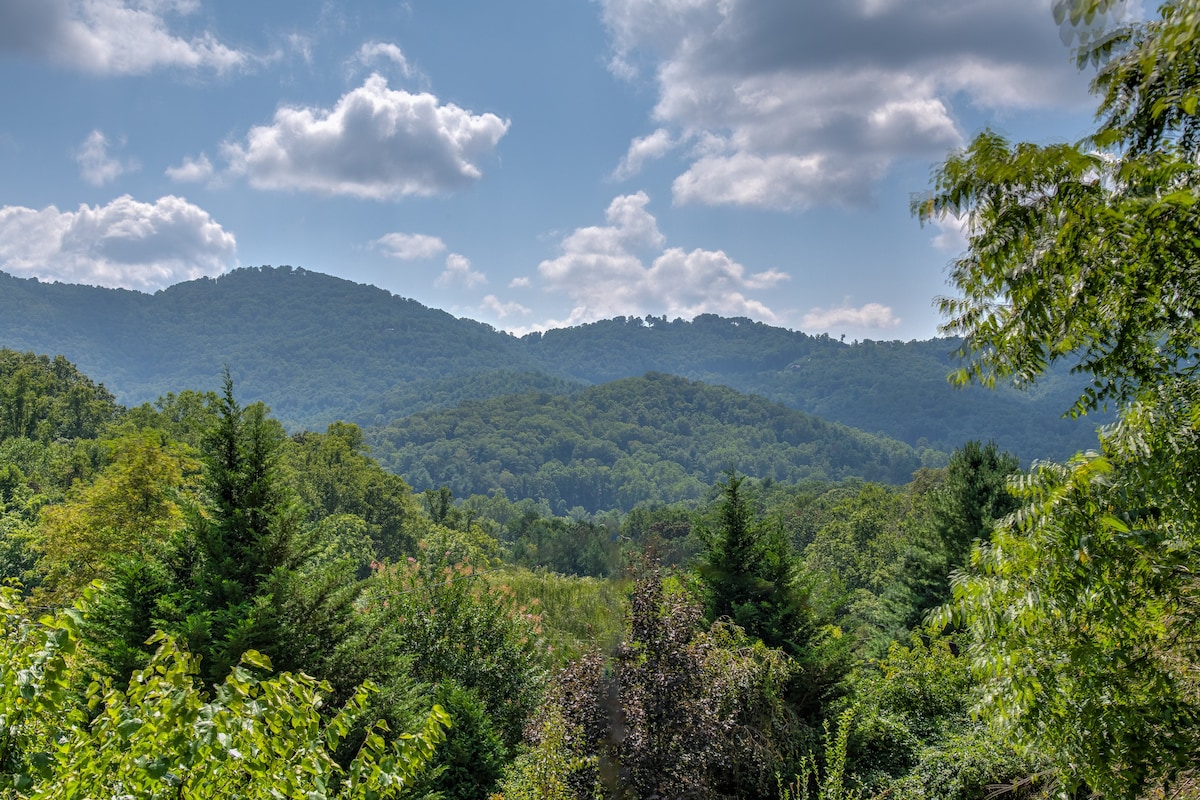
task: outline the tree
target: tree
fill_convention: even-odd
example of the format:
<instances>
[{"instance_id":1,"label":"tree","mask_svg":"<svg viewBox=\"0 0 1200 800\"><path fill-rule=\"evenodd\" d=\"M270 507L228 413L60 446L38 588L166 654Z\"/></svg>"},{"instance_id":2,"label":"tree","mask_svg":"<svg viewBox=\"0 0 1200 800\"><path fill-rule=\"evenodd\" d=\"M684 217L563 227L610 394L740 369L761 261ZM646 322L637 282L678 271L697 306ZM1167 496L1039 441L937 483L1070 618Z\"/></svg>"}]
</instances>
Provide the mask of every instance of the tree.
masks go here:
<instances>
[{"instance_id":1,"label":"tree","mask_svg":"<svg viewBox=\"0 0 1200 800\"><path fill-rule=\"evenodd\" d=\"M498 774L485 768L484 760L493 759L496 744L506 753L521 741L525 725L541 701L545 681L544 652L531 614L516 605L507 593L488 584L487 578L466 564L453 564L431 553L427 563L410 559L398 565L382 565L370 580L363 598L363 608L397 638L399 651L411 659L411 677L436 687L438 692L471 721L453 734L443 763L453 767L455 759L473 751L480 755L480 769L469 786L456 788L444 784L437 787L458 797L482 797Z\"/></svg>"},{"instance_id":2,"label":"tree","mask_svg":"<svg viewBox=\"0 0 1200 800\"><path fill-rule=\"evenodd\" d=\"M927 515L913 542L903 555L901 572L889 589L887 599L901 616L900 625L905 630L915 627L926 612L952 600L951 574L968 565L974 543L987 541L995 524L1017 508L1017 500L1008 490L1008 480L1018 472L1019 461L1012 454L1000 452L994 442L983 445L972 439L952 453L939 484L926 495Z\"/></svg>"},{"instance_id":3,"label":"tree","mask_svg":"<svg viewBox=\"0 0 1200 800\"><path fill-rule=\"evenodd\" d=\"M804 593L798 587L795 560L782 528L757 521L743 490L744 478L730 471L725 482L718 485L721 493L712 529L707 533L703 564L700 570L705 586L705 613L710 622L726 616L752 636L760 638L770 647L783 647L794 654L805 649L815 631Z\"/></svg>"},{"instance_id":4,"label":"tree","mask_svg":"<svg viewBox=\"0 0 1200 800\"><path fill-rule=\"evenodd\" d=\"M1200 367L1200 241L1200 175L1195 164L1200 128L1196 114L1200 92L1200 3L1187 0L1161 5L1157 19L1132 22L1085 40L1081 55L1101 64L1094 87L1100 97L1100 127L1090 139L1075 145L1014 145L988 131L936 170L933 192L914 206L923 220L943 213L967 217L970 249L950 270L961 297L942 300L946 332L962 334L968 362L960 378L1034 380L1054 361L1069 361L1093 379L1073 410L1082 414L1108 401L1122 404L1121 421L1101 436L1101 452L1083 455L1066 465L1042 465L1018 484L1021 506L972 555L972 570L955 583L955 606L941 615L967 623L976 636L971 650L985 682L982 708L995 723L1054 760L1064 792L1086 788L1106 796L1133 798L1194 780L1194 755L1200 742L1200 698L1193 670L1200 657L1196 571L1200 566L1200 488L1195 481L1200 460L1198 371ZM1079 0L1059 4L1060 19L1084 20L1107 7L1107 0Z\"/></svg>"},{"instance_id":5,"label":"tree","mask_svg":"<svg viewBox=\"0 0 1200 800\"><path fill-rule=\"evenodd\" d=\"M385 729L375 726L345 770L332 756L365 716L372 685L363 685L342 709L323 717L323 698L330 693L329 685L307 676L284 673L268 678L259 676L271 666L262 655L248 651L210 696L196 680L197 662L171 637L156 635L157 650L146 669L133 675L126 690L87 679L78 636L81 608L34 621L16 589L0 586L0 781L0 797L71 799L102 796L152 798L275 798L364 800L399 796L416 783L450 721L443 710L435 705L419 731L384 741Z\"/></svg>"},{"instance_id":6,"label":"tree","mask_svg":"<svg viewBox=\"0 0 1200 800\"><path fill-rule=\"evenodd\" d=\"M171 548L188 523L184 512L196 504L197 480L200 467L192 452L153 430L124 437L110 443L112 461L91 482L75 484L64 502L43 508L35 543L41 555L38 567L44 574L44 588L51 599L58 603L74 601L92 581L109 576L114 558L124 555L147 556Z\"/></svg>"}]
</instances>

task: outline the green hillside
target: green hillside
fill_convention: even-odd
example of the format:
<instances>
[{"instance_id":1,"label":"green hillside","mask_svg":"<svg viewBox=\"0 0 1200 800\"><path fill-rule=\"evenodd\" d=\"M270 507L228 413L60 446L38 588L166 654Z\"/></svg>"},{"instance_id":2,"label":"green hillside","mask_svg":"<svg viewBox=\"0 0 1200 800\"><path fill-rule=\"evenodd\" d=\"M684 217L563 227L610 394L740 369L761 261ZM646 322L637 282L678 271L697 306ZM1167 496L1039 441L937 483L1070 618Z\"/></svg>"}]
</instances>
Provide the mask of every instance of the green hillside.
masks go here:
<instances>
[{"instance_id":1,"label":"green hillside","mask_svg":"<svg viewBox=\"0 0 1200 800\"><path fill-rule=\"evenodd\" d=\"M467 403L455 409L425 412L409 416L371 434L372 454L390 469L402 475L418 490L448 484L456 495L486 494L502 488L510 499L546 500L557 514L579 507L591 512L611 508L629 509L640 503L699 499L730 468L761 478L792 482L808 479L835 480L851 476L894 484L907 482L922 463L917 453L902 442L871 436L753 396L668 375L652 373L644 377L617 380L567 396L532 393Z\"/></svg>"}]
</instances>

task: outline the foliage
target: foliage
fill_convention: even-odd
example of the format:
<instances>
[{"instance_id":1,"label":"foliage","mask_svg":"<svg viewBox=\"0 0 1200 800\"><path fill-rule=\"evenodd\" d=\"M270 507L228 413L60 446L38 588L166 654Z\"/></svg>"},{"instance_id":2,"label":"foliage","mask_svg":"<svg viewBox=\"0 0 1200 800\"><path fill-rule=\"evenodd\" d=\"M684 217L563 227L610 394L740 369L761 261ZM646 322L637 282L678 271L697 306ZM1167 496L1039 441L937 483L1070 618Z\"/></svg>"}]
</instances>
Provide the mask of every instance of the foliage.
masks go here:
<instances>
[{"instance_id":1,"label":"foliage","mask_svg":"<svg viewBox=\"0 0 1200 800\"><path fill-rule=\"evenodd\" d=\"M985 796L990 787L1006 785L1032 790L1040 787L1028 779L1047 767L1037 756L1023 756L996 731L969 713L981 693L971 670L970 656L961 651L967 640L921 631L913 633L906 644L895 642L878 666L865 666L855 682L852 704L842 713L854 712L854 728L846 742L849 775L870 795L887 794L898 798L964 800ZM846 730L839 724L838 737Z\"/></svg>"},{"instance_id":2,"label":"foliage","mask_svg":"<svg viewBox=\"0 0 1200 800\"><path fill-rule=\"evenodd\" d=\"M559 667L591 651L610 652L621 639L627 603L628 581L601 580L596 578L567 576L540 570L534 571L510 567L484 576L500 591L511 596L513 604L533 615L540 640L545 646L550 665Z\"/></svg>"},{"instance_id":3,"label":"foliage","mask_svg":"<svg viewBox=\"0 0 1200 800\"><path fill-rule=\"evenodd\" d=\"M973 570L955 585L955 618L969 622L977 638L971 651L988 685L981 703L989 717L1064 766L1068 786L1081 782L1115 796L1133 797L1193 766L1200 739L1200 697L1194 673L1200 650L1195 622L1200 606L1193 570L1199 559L1197 537L1200 391L1195 383L1165 390L1158 403L1134 405L1118 428L1103 439L1104 454L1081 457L1067 465L1044 464L1014 486L1024 507L975 552Z\"/></svg>"},{"instance_id":4,"label":"foliage","mask_svg":"<svg viewBox=\"0 0 1200 800\"><path fill-rule=\"evenodd\" d=\"M94 438L103 426L117 418L119 410L112 395L101 385L94 384L63 356L48 357L2 348L0 352L0 442L9 438L23 437L47 442L59 439Z\"/></svg>"},{"instance_id":5,"label":"foliage","mask_svg":"<svg viewBox=\"0 0 1200 800\"><path fill-rule=\"evenodd\" d=\"M427 564L411 559L396 565L379 567L365 591L363 601L373 614L381 615L396 638L401 652L412 657L412 677L433 684L449 680L474 693L507 746L514 746L520 741L525 723L539 703L545 678L542 654L533 616L515 604L507 593L493 587L467 564L451 565L432 554Z\"/></svg>"},{"instance_id":6,"label":"foliage","mask_svg":"<svg viewBox=\"0 0 1200 800\"><path fill-rule=\"evenodd\" d=\"M577 773L594 767L596 758L581 758L572 756L567 746L566 724L556 706L550 705L542 715L533 746L518 756L506 771L498 793L492 796L491 800L575 800L581 795L572 789L571 780ZM581 796L598 797L599 788Z\"/></svg>"},{"instance_id":7,"label":"foliage","mask_svg":"<svg viewBox=\"0 0 1200 800\"><path fill-rule=\"evenodd\" d=\"M626 635L609 658L596 651L572 663L558 675L534 730L534 752L545 752L559 767L553 771L533 773L557 788L570 787L571 797L589 797L598 792L608 798L677 797L770 797L775 791L775 773L793 767L810 738L804 721L798 720L784 699L798 666L780 650L770 649L732 624L720 623L703 631L700 607L648 565L636 582L630 600ZM526 765L508 778L524 787L531 779Z\"/></svg>"},{"instance_id":8,"label":"foliage","mask_svg":"<svg viewBox=\"0 0 1200 800\"><path fill-rule=\"evenodd\" d=\"M360 428L350 423L333 423L324 435L308 432L297 434L283 448L282 459L291 472L300 501L309 509L309 521L314 522L336 515L353 515L362 520L376 560L398 561L415 552L417 542L424 533L426 522L408 484L399 476L385 472L370 456Z\"/></svg>"},{"instance_id":9,"label":"foliage","mask_svg":"<svg viewBox=\"0 0 1200 800\"><path fill-rule=\"evenodd\" d=\"M265 658L251 650L209 697L196 683L197 659L181 650L173 637L157 636L158 649L146 669L133 675L127 692L93 680L77 703L77 683L82 677L74 612L33 621L15 589L0 590L3 631L0 690L0 796L7 798L166 797L211 798L396 798L417 780L450 722L444 711L436 705L417 734L403 734L386 743L383 729L374 728L347 769L340 768L331 755L365 713L372 687L364 684L345 707L329 717L322 716L322 699L330 687L308 676L285 673L263 679L254 674L271 666Z\"/></svg>"},{"instance_id":10,"label":"foliage","mask_svg":"<svg viewBox=\"0 0 1200 800\"><path fill-rule=\"evenodd\" d=\"M145 556L164 552L184 530L187 521L185 513L197 503L199 464L193 453L153 431L130 435L111 442L111 462L92 481L75 483L64 502L43 508L34 542L41 555L38 567L43 574L45 597L59 604L76 599L93 580L109 578L112 560L123 555Z\"/></svg>"},{"instance_id":11,"label":"foliage","mask_svg":"<svg viewBox=\"0 0 1200 800\"><path fill-rule=\"evenodd\" d=\"M967 566L971 550L976 542L988 541L994 523L1018 508L1017 500L1007 489L1008 480L1019 469L1016 456L1000 452L993 441L984 446L972 439L953 453L938 483L925 497L926 512L904 551L900 572L884 591L900 628L909 629L917 626L928 611L952 600L950 580L952 573Z\"/></svg>"},{"instance_id":12,"label":"foliage","mask_svg":"<svg viewBox=\"0 0 1200 800\"><path fill-rule=\"evenodd\" d=\"M1074 406L1080 414L1109 401L1123 404L1120 422L1101 436L1101 452L1082 455L1065 465L1043 464L1014 485L1023 504L973 556L972 569L955 584L954 618L969 624L976 637L972 652L985 683L982 707L992 721L1052 758L1065 791L1088 790L1111 797L1135 797L1188 785L1200 733L1196 687L1195 584L1200 410L1196 377L1200 362L1197 226L1197 42L1200 37L1200 7L1190 0L1160 5L1158 18L1132 21L1099 37L1086 36L1082 56L1097 62L1101 125L1091 140L1075 145L1014 145L987 131L935 172L933 193L915 206L923 220L946 213L968 217L970 252L953 266L950 277L962 296L943 301L948 331L964 333L965 378L1035 380L1055 362L1072 363L1093 381ZM1098 0L1059 4L1061 19L1084 20L1104 5Z\"/></svg>"},{"instance_id":13,"label":"foliage","mask_svg":"<svg viewBox=\"0 0 1200 800\"><path fill-rule=\"evenodd\" d=\"M453 723L453 727L434 755L431 775L419 785L418 790L428 790L447 800L484 800L495 786L509 760L509 751L489 717L484 705L474 693L459 686L452 681L442 682L435 695L435 703L446 710Z\"/></svg>"},{"instance_id":14,"label":"foliage","mask_svg":"<svg viewBox=\"0 0 1200 800\"><path fill-rule=\"evenodd\" d=\"M789 785L782 788L780 800L861 800L863 793L861 787L847 788L846 781L847 744L857 710L852 705L838 716L835 731L831 731L827 720L824 729L825 739L823 767L811 754L802 761L800 771Z\"/></svg>"},{"instance_id":15,"label":"foliage","mask_svg":"<svg viewBox=\"0 0 1200 800\"><path fill-rule=\"evenodd\" d=\"M804 651L814 638L815 624L806 594L797 581L796 560L781 528L756 520L742 489L743 479L730 470L725 482L719 485L721 493L712 529L705 534L706 548L700 570L705 586L706 616L710 622L726 617L753 637L759 638L769 647L782 647L794 654Z\"/></svg>"}]
</instances>

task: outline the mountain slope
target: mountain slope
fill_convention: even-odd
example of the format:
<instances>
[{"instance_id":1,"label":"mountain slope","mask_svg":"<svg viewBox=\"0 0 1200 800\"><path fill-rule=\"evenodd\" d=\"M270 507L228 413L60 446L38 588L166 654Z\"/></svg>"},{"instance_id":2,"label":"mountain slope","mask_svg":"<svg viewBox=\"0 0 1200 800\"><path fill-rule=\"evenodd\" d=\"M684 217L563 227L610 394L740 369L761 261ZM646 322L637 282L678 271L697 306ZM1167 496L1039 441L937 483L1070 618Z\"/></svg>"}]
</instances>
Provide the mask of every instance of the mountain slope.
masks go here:
<instances>
[{"instance_id":1,"label":"mountain slope","mask_svg":"<svg viewBox=\"0 0 1200 800\"><path fill-rule=\"evenodd\" d=\"M828 422L759 397L653 372L644 377L621 379L565 396L532 393L464 404L456 409L420 412L370 432L373 455L391 470L403 475L418 490L448 484L459 497L503 489L510 499L530 498L547 501L558 514L578 506L590 511L702 497L727 469L781 481L859 477L872 481L905 483L922 462L910 446Z\"/></svg>"}]
</instances>

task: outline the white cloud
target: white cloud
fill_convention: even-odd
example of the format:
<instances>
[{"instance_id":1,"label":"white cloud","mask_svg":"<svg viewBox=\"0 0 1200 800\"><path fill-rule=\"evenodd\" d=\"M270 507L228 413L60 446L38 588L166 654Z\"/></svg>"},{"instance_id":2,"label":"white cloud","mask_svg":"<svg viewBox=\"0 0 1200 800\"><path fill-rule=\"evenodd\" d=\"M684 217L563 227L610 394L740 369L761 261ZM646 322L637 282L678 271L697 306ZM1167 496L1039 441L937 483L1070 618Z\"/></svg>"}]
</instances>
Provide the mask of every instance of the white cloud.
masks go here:
<instances>
[{"instance_id":1,"label":"white cloud","mask_svg":"<svg viewBox=\"0 0 1200 800\"><path fill-rule=\"evenodd\" d=\"M674 248L662 249L665 242L654 217L644 209L650 199L642 192L613 199L606 213L608 225L580 228L563 238L561 256L540 263L538 269L545 290L566 295L573 305L569 318L528 327L523 331L578 324L614 316L642 316L646 314L691 318L704 313L751 317L772 322L780 321L779 315L761 301L749 296L789 278L783 272L771 271L752 274L722 251ZM640 254L650 255L650 266L646 266Z\"/></svg>"},{"instance_id":2,"label":"white cloud","mask_svg":"<svg viewBox=\"0 0 1200 800\"><path fill-rule=\"evenodd\" d=\"M386 256L401 260L431 259L446 250L446 245L439 237L422 234L394 233L386 234L373 242Z\"/></svg>"},{"instance_id":3,"label":"white cloud","mask_svg":"<svg viewBox=\"0 0 1200 800\"><path fill-rule=\"evenodd\" d=\"M856 308L847 304L827 309L815 308L806 313L801 322L801 328L814 332L819 331L825 332L837 327L876 329L892 328L900 325L902 320L894 315L893 308L877 303L868 303Z\"/></svg>"},{"instance_id":4,"label":"white cloud","mask_svg":"<svg viewBox=\"0 0 1200 800\"><path fill-rule=\"evenodd\" d=\"M530 278L522 276L511 279L508 285L509 288L527 288L532 285Z\"/></svg>"},{"instance_id":5,"label":"white cloud","mask_svg":"<svg viewBox=\"0 0 1200 800\"><path fill-rule=\"evenodd\" d=\"M936 217L929 220L927 224L938 232L932 237L932 243L935 248L944 252L960 254L966 251L968 247L968 226L969 220L966 216L958 218L949 215L945 217Z\"/></svg>"},{"instance_id":6,"label":"white cloud","mask_svg":"<svg viewBox=\"0 0 1200 800\"><path fill-rule=\"evenodd\" d=\"M227 142L222 148L233 174L246 175L251 185L259 189L300 190L384 200L411 195L425 196L466 187L483 177L478 162L491 155L510 123L489 112L478 116L453 104L441 104L433 94L391 90L382 76L373 74L358 88L341 97L332 110L284 107L277 110L272 124L251 128L244 143Z\"/></svg>"},{"instance_id":7,"label":"white cloud","mask_svg":"<svg viewBox=\"0 0 1200 800\"><path fill-rule=\"evenodd\" d=\"M446 257L445 270L435 282L435 286L442 288L448 288L456 285L460 285L468 289L488 281L483 273L471 269L471 264L468 258L460 254L452 252Z\"/></svg>"},{"instance_id":8,"label":"white cloud","mask_svg":"<svg viewBox=\"0 0 1200 800\"><path fill-rule=\"evenodd\" d=\"M412 70L400 47L392 43L372 41L362 44L354 59L360 65L369 66L383 61L394 65L403 77L412 77Z\"/></svg>"},{"instance_id":9,"label":"white cloud","mask_svg":"<svg viewBox=\"0 0 1200 800\"><path fill-rule=\"evenodd\" d=\"M499 319L503 319L513 314L529 315L532 311L527 307L515 301L505 303L499 300L495 295L489 294L482 299L482 308L493 313Z\"/></svg>"},{"instance_id":10,"label":"white cloud","mask_svg":"<svg viewBox=\"0 0 1200 800\"><path fill-rule=\"evenodd\" d=\"M221 72L246 64L250 56L222 43L209 31L187 38L172 32L168 16L182 17L196 12L199 3L147 0L3 0L0 4L0 51L33 56L71 68L99 74L144 74L159 68L210 69Z\"/></svg>"},{"instance_id":11,"label":"white cloud","mask_svg":"<svg viewBox=\"0 0 1200 800\"><path fill-rule=\"evenodd\" d=\"M648 138L635 140L616 174L632 174L645 158L661 153L667 142L694 142L691 164L673 185L676 203L803 209L817 204L859 205L870 201L875 183L901 158L939 159L966 138L957 121L955 103L997 109L1088 107L1086 79L1075 71L1070 54L1062 45L1045 0L863 0L839 3L806 3L781 0L600 0L613 44L612 69L623 76L653 74L658 94L653 116L661 128Z\"/></svg>"},{"instance_id":12,"label":"white cloud","mask_svg":"<svg viewBox=\"0 0 1200 800\"><path fill-rule=\"evenodd\" d=\"M214 168L207 156L203 153L197 158L185 157L179 166L166 168L165 173L171 180L178 182L202 182L210 180L214 174Z\"/></svg>"},{"instance_id":13,"label":"white cloud","mask_svg":"<svg viewBox=\"0 0 1200 800\"><path fill-rule=\"evenodd\" d=\"M115 180L122 174L140 169L138 162L132 158L124 162L108 155L108 140L100 130L93 130L85 140L75 154L83 179L94 186L100 186Z\"/></svg>"},{"instance_id":14,"label":"white cloud","mask_svg":"<svg viewBox=\"0 0 1200 800\"><path fill-rule=\"evenodd\" d=\"M677 145L667 130L662 127L647 136L636 138L632 141L626 154L612 175L615 180L623 180L639 173L646 162L662 157Z\"/></svg>"},{"instance_id":15,"label":"white cloud","mask_svg":"<svg viewBox=\"0 0 1200 800\"><path fill-rule=\"evenodd\" d=\"M18 276L73 283L153 291L184 280L219 274L235 263L236 239L200 208L176 196L163 196L153 203L142 203L125 194L102 206L81 205L76 212L63 212L52 206L39 210L17 206L0 207L0 269Z\"/></svg>"}]
</instances>

